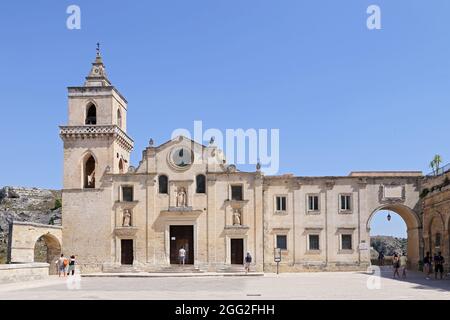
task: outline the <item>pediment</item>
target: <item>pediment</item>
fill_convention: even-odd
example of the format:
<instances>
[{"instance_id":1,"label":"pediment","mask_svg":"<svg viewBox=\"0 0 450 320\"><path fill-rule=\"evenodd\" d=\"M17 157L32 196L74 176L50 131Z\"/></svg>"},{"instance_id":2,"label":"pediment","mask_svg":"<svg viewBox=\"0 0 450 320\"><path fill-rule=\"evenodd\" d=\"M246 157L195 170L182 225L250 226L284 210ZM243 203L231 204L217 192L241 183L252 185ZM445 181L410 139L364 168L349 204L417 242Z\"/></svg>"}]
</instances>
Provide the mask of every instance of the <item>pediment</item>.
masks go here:
<instances>
[{"instance_id":1,"label":"pediment","mask_svg":"<svg viewBox=\"0 0 450 320\"><path fill-rule=\"evenodd\" d=\"M171 179L186 179L183 175L187 172L198 174L206 171L221 172L225 170L224 166L226 161L223 152L214 145L206 146L184 136L180 135L158 146L153 145L153 140L150 140L149 146L143 151L143 158L139 165L137 172L154 172L163 173L168 175L174 173ZM146 166L142 165L146 162Z\"/></svg>"},{"instance_id":2,"label":"pediment","mask_svg":"<svg viewBox=\"0 0 450 320\"><path fill-rule=\"evenodd\" d=\"M193 150L202 152L206 147L206 146L184 136L181 136L181 135L169 140L155 148L156 152L160 152L178 145L181 146L185 146L189 147Z\"/></svg>"}]
</instances>

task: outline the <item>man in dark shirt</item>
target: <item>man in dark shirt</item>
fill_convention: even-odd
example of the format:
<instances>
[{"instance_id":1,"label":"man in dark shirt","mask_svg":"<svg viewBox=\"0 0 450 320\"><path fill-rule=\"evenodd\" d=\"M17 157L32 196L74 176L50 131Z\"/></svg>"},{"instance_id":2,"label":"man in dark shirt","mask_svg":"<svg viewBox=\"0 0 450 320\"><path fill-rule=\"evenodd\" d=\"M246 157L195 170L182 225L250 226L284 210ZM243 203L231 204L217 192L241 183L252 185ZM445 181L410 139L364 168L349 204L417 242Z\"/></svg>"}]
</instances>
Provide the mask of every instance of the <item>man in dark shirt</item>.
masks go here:
<instances>
[{"instance_id":1,"label":"man in dark shirt","mask_svg":"<svg viewBox=\"0 0 450 320\"><path fill-rule=\"evenodd\" d=\"M438 254L434 256L435 275L435 279L437 279L437 275L439 271L440 274L440 278L442 281L444 271L443 269L444 259L440 252L438 252Z\"/></svg>"},{"instance_id":2,"label":"man in dark shirt","mask_svg":"<svg viewBox=\"0 0 450 320\"><path fill-rule=\"evenodd\" d=\"M423 260L424 267L424 271L426 274L426 278L427 280L430 279L429 276L432 271L431 270L431 257L429 252L427 252L426 255Z\"/></svg>"},{"instance_id":3,"label":"man in dark shirt","mask_svg":"<svg viewBox=\"0 0 450 320\"><path fill-rule=\"evenodd\" d=\"M382 251L381 250L378 257L379 263L379 265L382 266L384 265L384 255Z\"/></svg>"}]
</instances>

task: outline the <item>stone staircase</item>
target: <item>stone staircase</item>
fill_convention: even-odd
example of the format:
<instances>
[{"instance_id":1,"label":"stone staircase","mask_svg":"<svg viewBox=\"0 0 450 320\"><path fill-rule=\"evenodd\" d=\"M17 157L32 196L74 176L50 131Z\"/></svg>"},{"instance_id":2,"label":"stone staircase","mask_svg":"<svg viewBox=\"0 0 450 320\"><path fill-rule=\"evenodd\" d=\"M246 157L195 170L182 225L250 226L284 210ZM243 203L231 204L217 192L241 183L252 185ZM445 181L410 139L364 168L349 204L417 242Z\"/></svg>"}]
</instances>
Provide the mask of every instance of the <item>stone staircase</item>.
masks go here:
<instances>
[{"instance_id":1,"label":"stone staircase","mask_svg":"<svg viewBox=\"0 0 450 320\"><path fill-rule=\"evenodd\" d=\"M208 266L196 265L175 265L159 266L155 268L151 268L141 267L130 265L103 265L102 273L114 273L118 274L122 273L126 274L127 273L166 273L170 274L183 273L189 274L190 273L196 274L207 273L208 271ZM245 274L245 269L243 265L233 265L224 264L220 265L216 265L215 270L218 273L226 273Z\"/></svg>"},{"instance_id":2,"label":"stone staircase","mask_svg":"<svg viewBox=\"0 0 450 320\"><path fill-rule=\"evenodd\" d=\"M217 272L220 273L245 273L245 267L242 265L228 265L224 264L224 265L217 266Z\"/></svg>"},{"instance_id":3,"label":"stone staircase","mask_svg":"<svg viewBox=\"0 0 450 320\"><path fill-rule=\"evenodd\" d=\"M135 266L131 265L103 265L102 271L104 272L102 273L137 273L142 272L144 271Z\"/></svg>"},{"instance_id":4,"label":"stone staircase","mask_svg":"<svg viewBox=\"0 0 450 320\"><path fill-rule=\"evenodd\" d=\"M153 271L153 272L164 273L200 273L205 272L205 271L201 269L201 267L193 265L169 265L171 266L166 266L157 271Z\"/></svg>"}]
</instances>

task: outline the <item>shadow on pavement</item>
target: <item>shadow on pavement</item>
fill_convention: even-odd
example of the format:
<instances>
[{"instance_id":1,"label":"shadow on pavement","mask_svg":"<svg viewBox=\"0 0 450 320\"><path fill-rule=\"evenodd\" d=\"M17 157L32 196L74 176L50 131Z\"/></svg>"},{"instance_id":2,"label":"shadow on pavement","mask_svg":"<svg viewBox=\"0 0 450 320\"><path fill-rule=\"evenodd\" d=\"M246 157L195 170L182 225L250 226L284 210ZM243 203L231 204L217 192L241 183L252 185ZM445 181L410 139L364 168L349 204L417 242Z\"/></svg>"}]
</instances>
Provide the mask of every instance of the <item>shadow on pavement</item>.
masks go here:
<instances>
[{"instance_id":1,"label":"shadow on pavement","mask_svg":"<svg viewBox=\"0 0 450 320\"><path fill-rule=\"evenodd\" d=\"M381 278L410 283L416 285L412 288L418 289L429 290L438 290L446 293L450 292L450 275L445 273L441 281L438 273L438 280L435 280L435 274L431 273L429 279L427 279L426 273L417 271L407 270L407 274L406 278L402 278L401 270L400 272L400 278L397 277L394 280L393 276L394 271L392 266L381 266ZM362 272L365 274L371 274L368 272Z\"/></svg>"}]
</instances>

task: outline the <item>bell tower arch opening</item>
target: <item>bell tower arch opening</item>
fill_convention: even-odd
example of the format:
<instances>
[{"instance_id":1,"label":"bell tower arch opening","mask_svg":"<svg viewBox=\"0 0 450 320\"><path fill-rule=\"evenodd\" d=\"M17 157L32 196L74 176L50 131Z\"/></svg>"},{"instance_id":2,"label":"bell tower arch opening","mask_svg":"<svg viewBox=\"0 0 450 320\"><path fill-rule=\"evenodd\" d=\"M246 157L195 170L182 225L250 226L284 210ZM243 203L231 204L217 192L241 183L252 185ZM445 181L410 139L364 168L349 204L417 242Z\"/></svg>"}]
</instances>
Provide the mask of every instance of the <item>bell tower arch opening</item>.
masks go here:
<instances>
[{"instance_id":1,"label":"bell tower arch opening","mask_svg":"<svg viewBox=\"0 0 450 320\"><path fill-rule=\"evenodd\" d=\"M119 161L119 166L118 164L119 168L119 172L120 174L124 173L124 166L123 161L121 158Z\"/></svg>"},{"instance_id":2,"label":"bell tower arch opening","mask_svg":"<svg viewBox=\"0 0 450 320\"><path fill-rule=\"evenodd\" d=\"M95 188L95 176L96 162L94 157L89 152L85 157L85 158L83 162L83 184L84 188Z\"/></svg>"},{"instance_id":3,"label":"bell tower arch opening","mask_svg":"<svg viewBox=\"0 0 450 320\"><path fill-rule=\"evenodd\" d=\"M89 103L87 106L86 111L86 115L85 124L88 125L96 125L97 123L97 110L96 106L92 103Z\"/></svg>"}]
</instances>

